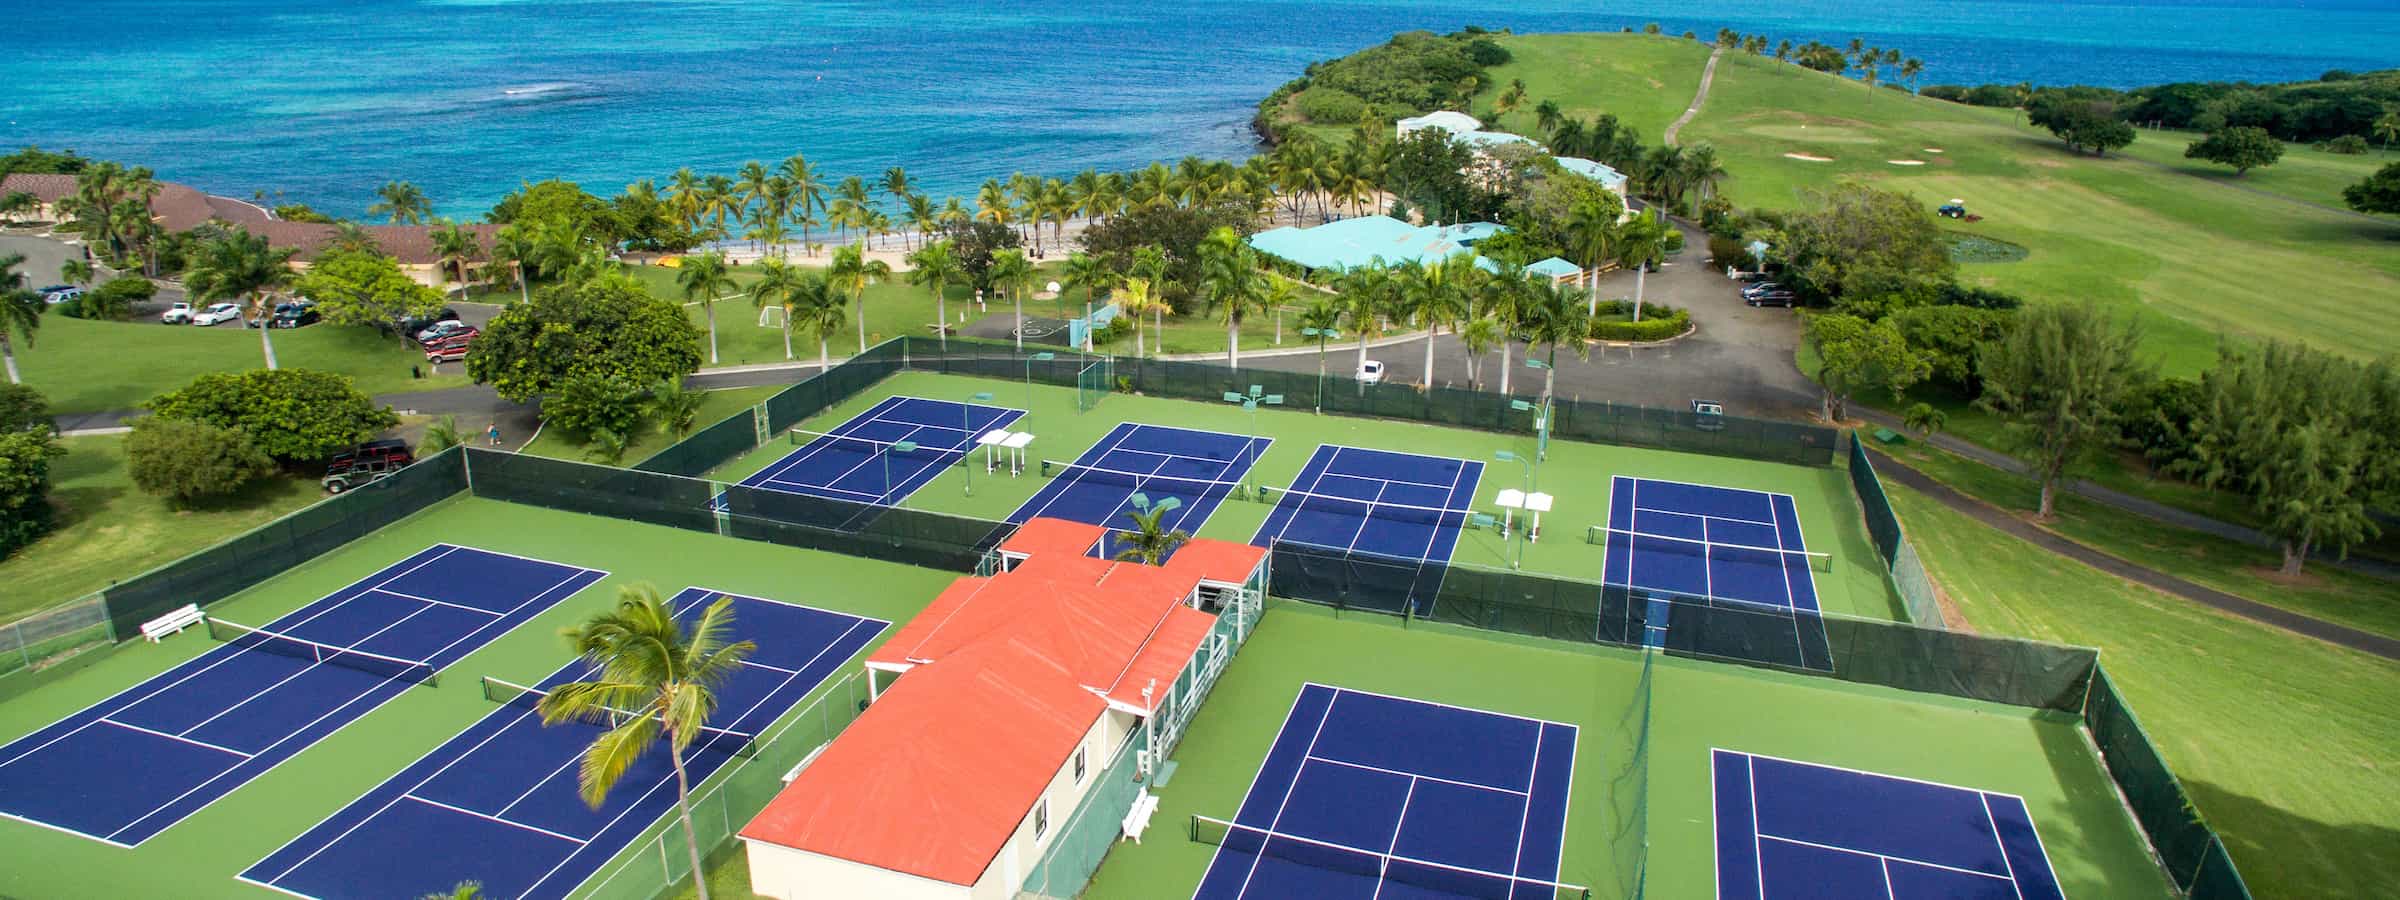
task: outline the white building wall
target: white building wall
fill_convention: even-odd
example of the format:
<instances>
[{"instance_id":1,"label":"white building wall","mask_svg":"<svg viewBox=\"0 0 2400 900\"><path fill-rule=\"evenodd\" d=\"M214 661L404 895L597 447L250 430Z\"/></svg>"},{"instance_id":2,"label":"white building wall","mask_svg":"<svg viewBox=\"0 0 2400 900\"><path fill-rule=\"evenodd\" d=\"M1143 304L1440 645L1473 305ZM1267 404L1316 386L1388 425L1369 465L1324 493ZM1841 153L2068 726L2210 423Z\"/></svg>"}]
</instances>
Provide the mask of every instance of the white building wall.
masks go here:
<instances>
[{"instance_id":1,"label":"white building wall","mask_svg":"<svg viewBox=\"0 0 2400 900\"><path fill-rule=\"evenodd\" d=\"M1002 900L1013 897L1068 821L1139 720L1131 715L1111 710L1105 711L1081 739L1085 771L1080 782L1074 778L1074 761L1071 753L1041 796L1047 803L1047 829L1038 840L1033 836L1034 811L1030 808L985 875L985 881L1000 880L1006 890L986 895L982 882L977 885L976 900Z\"/></svg>"},{"instance_id":2,"label":"white building wall","mask_svg":"<svg viewBox=\"0 0 2400 900\"><path fill-rule=\"evenodd\" d=\"M752 890L760 896L789 900L850 900L854 898L877 898L881 900L958 900L986 896L969 887L924 878L841 859L752 840L745 840Z\"/></svg>"}]
</instances>

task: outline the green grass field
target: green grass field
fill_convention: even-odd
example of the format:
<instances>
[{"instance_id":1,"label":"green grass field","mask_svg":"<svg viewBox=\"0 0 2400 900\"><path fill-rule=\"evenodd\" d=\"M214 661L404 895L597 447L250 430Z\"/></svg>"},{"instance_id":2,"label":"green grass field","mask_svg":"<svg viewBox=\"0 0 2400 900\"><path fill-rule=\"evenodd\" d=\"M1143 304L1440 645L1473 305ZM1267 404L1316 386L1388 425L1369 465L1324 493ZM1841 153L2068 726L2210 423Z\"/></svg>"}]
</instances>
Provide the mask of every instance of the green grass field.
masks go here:
<instances>
[{"instance_id":1,"label":"green grass field","mask_svg":"<svg viewBox=\"0 0 2400 900\"><path fill-rule=\"evenodd\" d=\"M149 322L105 322L46 315L31 344L19 338L15 345L26 383L42 390L56 413L72 413L130 409L203 373L244 371L265 367L257 331L238 327L168 327ZM468 381L457 368L425 378L412 378L411 367L425 364L422 352L403 347L395 338L368 328L321 324L272 334L280 367L323 370L350 376L361 390L371 395L462 386Z\"/></svg>"},{"instance_id":2,"label":"green grass field","mask_svg":"<svg viewBox=\"0 0 2400 900\"><path fill-rule=\"evenodd\" d=\"M1528 134L1539 134L1534 108L1543 99L1556 101L1563 116L1588 123L1603 113L1612 114L1635 129L1644 142L1657 144L1665 129L1688 105L1699 85L1710 49L1705 45L1666 36L1607 34L1550 34L1501 38L1512 54L1511 62L1487 70L1490 86L1476 97L1472 106L1481 115L1515 80L1525 82L1527 99L1519 109L1486 126Z\"/></svg>"},{"instance_id":3,"label":"green grass field","mask_svg":"<svg viewBox=\"0 0 2400 900\"><path fill-rule=\"evenodd\" d=\"M1625 474L1793 494L1809 548L1834 554L1834 569L1816 574L1819 602L1826 611L1889 620L1900 613L1879 567L1844 471L1554 440L1535 486L1556 496L1556 510L1544 518L1542 539L1519 548L1492 531L1463 531L1452 559L1481 567L1506 568L1520 550L1524 571L1595 581L1602 575L1603 548L1583 541L1587 525L1607 521L1611 475ZM1073 462L1122 421L1248 434L1252 417L1236 406L1114 394L1089 414L1076 414L1074 389L928 373L898 374L798 426L809 431L828 431L892 395L958 400L988 390L993 405L1030 410L1015 428L1036 433L1031 458ZM1518 486L1527 475L1519 463L1494 461L1494 451L1506 449L1530 459L1536 447L1532 435L1504 435L1385 420L1315 415L1306 410L1310 398L1290 397L1297 409L1263 411L1257 417L1258 435L1275 439L1252 472L1254 484L1289 485L1321 442L1484 461L1476 508L1497 513L1488 503L1496 490ZM1004 519L1045 484L1037 466L1020 477L984 474L979 454L974 465L951 467L905 500L904 506L992 519ZM1269 504L1228 499L1196 534L1246 543L1271 511ZM796 449L787 437L780 437L711 474L718 481L740 481Z\"/></svg>"},{"instance_id":4,"label":"green grass field","mask_svg":"<svg viewBox=\"0 0 2400 900\"><path fill-rule=\"evenodd\" d=\"M175 509L164 500L141 492L131 482L121 434L63 438L67 455L53 462L51 499L59 511L55 530L0 562L0 622L59 605L324 499L327 495L314 480L278 475L253 483L234 496L186 510Z\"/></svg>"},{"instance_id":5,"label":"green grass field","mask_svg":"<svg viewBox=\"0 0 2400 900\"><path fill-rule=\"evenodd\" d=\"M2258 897L2385 898L2400 873L2400 780L2391 776L2391 747L2400 746L2400 665L2228 616L2106 576L1975 522L1908 489L1892 486L1891 498L1934 579L1979 631L2100 647L2107 670L2207 820L2220 831L2251 889Z\"/></svg>"},{"instance_id":6,"label":"green grass field","mask_svg":"<svg viewBox=\"0 0 2400 900\"><path fill-rule=\"evenodd\" d=\"M479 674L530 684L570 658L557 631L612 603L618 586L647 582L670 594L688 584L905 622L956 574L470 498L453 499L211 607L211 613L245 623L265 622L437 542L451 542L606 570L610 576L450 667L438 688L414 688L140 846L129 851L12 820L0 820L0 896L258 897L266 894L232 877L493 709L479 690ZM11 740L209 649L207 634L195 628L155 646L134 641L85 669L0 702L0 740Z\"/></svg>"},{"instance_id":7,"label":"green grass field","mask_svg":"<svg viewBox=\"0 0 2400 900\"><path fill-rule=\"evenodd\" d=\"M1662 659L1657 664L1648 760L1648 897L1710 896L1714 879L1709 751L1728 748L2024 795L2068 896L2173 897L2074 722L2025 710L1790 676L1733 666ZM1579 731L1561 880L1594 887L1596 897L1616 897L1625 878L1614 782L1632 745L1626 719L1638 693L1641 657L1631 652L1504 637L1422 624L1412 629L1376 615L1339 618L1320 608L1277 601L1228 670L1175 755L1178 769L1164 789L1152 831L1140 844L1119 843L1085 895L1096 900L1180 895L1204 873L1214 848L1179 833L1192 814L1231 818L1301 686L1311 681L1574 724Z\"/></svg>"},{"instance_id":8,"label":"green grass field","mask_svg":"<svg viewBox=\"0 0 2400 900\"><path fill-rule=\"evenodd\" d=\"M2128 152L2103 159L2072 154L2046 133L2020 123L2017 113L1917 98L1741 53L1723 57L1707 104L1682 135L1683 143L1712 143L1729 174L1720 190L1743 207L1789 208L1807 191L1850 178L1908 193L1932 205L1959 197L1984 220L1954 227L2028 248L2025 261L1964 266L1963 279L2042 300L2095 300L2144 320L2149 353L2170 373L2190 374L2212 363L2219 336L2290 337L2361 357L2379 356L2400 340L2400 220L2373 219L2330 208L2338 189L2386 161L2376 153L2352 158L2292 147L2283 164L2236 179L2228 171L2180 159L2188 135L2145 131ZM1630 35L1518 35L1503 39L1520 61L1499 69L1528 82L1528 107L1547 97L1575 109L1588 102L1640 124L1689 102L1689 90L1662 98L1707 52L1698 45ZM1804 161L1784 154L1824 157L1831 162ZM1642 135L1655 142L1659 126L1647 126Z\"/></svg>"}]
</instances>

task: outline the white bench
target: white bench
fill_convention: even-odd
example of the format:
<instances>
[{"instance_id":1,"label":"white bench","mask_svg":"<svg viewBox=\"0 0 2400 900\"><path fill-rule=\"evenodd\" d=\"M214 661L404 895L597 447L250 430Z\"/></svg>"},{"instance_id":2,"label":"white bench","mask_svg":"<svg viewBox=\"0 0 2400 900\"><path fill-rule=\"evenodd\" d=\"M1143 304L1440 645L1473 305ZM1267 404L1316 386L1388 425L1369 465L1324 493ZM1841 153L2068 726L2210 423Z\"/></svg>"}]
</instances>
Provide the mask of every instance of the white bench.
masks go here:
<instances>
[{"instance_id":1,"label":"white bench","mask_svg":"<svg viewBox=\"0 0 2400 900\"><path fill-rule=\"evenodd\" d=\"M1139 793L1135 802L1122 823L1123 835L1139 844L1142 833L1147 829L1160 803L1159 796L1144 790Z\"/></svg>"},{"instance_id":2,"label":"white bench","mask_svg":"<svg viewBox=\"0 0 2400 900\"><path fill-rule=\"evenodd\" d=\"M142 624L139 628L147 641L157 643L167 636L179 632L185 628L204 620L204 615L195 604L187 604L164 615Z\"/></svg>"}]
</instances>

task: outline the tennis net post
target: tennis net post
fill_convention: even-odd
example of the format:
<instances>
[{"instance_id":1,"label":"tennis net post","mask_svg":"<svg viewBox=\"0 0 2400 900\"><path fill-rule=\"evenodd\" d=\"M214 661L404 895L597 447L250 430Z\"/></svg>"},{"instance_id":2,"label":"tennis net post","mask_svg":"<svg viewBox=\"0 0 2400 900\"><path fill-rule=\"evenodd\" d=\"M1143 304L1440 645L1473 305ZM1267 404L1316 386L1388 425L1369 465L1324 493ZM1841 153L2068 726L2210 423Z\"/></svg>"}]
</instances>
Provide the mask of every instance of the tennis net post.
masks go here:
<instances>
[{"instance_id":1,"label":"tennis net post","mask_svg":"<svg viewBox=\"0 0 2400 900\"><path fill-rule=\"evenodd\" d=\"M1510 874L1351 847L1327 841L1253 827L1194 813L1188 826L1192 842L1224 847L1239 853L1268 856L1296 864L1399 883L1462 896L1527 897L1526 890L1547 891L1554 900L1591 900L1590 887Z\"/></svg>"},{"instance_id":2,"label":"tennis net post","mask_svg":"<svg viewBox=\"0 0 2400 900\"><path fill-rule=\"evenodd\" d=\"M538 710L541 702L549 695L548 690L514 683L485 674L480 679L482 692L486 699L497 704L528 710ZM757 756L756 735L704 725L691 747L747 759ZM611 728L648 714L614 707L604 707L582 721Z\"/></svg>"},{"instance_id":3,"label":"tennis net post","mask_svg":"<svg viewBox=\"0 0 2400 900\"><path fill-rule=\"evenodd\" d=\"M247 650L256 650L354 669L391 678L411 681L431 686L438 686L438 669L430 662L378 654L349 647L331 645L227 621L209 615L203 619L212 639Z\"/></svg>"}]
</instances>

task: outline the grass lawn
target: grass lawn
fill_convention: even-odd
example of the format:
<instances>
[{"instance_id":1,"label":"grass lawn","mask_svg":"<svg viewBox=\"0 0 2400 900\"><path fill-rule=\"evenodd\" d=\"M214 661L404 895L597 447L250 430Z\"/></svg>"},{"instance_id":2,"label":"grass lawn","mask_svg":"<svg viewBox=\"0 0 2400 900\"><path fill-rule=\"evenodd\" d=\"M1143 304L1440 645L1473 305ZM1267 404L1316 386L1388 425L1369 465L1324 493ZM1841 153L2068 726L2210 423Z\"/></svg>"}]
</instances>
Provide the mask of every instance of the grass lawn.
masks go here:
<instances>
[{"instance_id":1,"label":"grass lawn","mask_svg":"<svg viewBox=\"0 0 2400 900\"><path fill-rule=\"evenodd\" d=\"M1807 191L1848 178L1908 193L1932 205L1958 197L1985 219L1953 228L2028 248L2024 261L1962 266L1962 279L2044 300L2095 300L2144 320L2148 352L2169 374L2189 374L2212 364L2219 335L2292 337L2355 356L2372 357L2400 344L2400 220L2374 220L2314 206L2381 157L2342 157L2294 147L2282 165L2240 179L2181 159L2185 135L2144 131L2128 154L2103 159L2072 154L2046 133L2019 123L2018 113L1917 98L1740 52L1722 58L1706 107L1683 132L1684 143L1709 141L1730 173L1721 190L1743 207L1789 208ZM1547 98L1587 98L1635 122L1656 115L1663 87L1705 55L1705 48L1628 35L1525 35L1508 39L1521 63L1544 70L1526 73L1529 106ZM1667 55L1647 70L1577 62L1596 57L1638 58ZM1667 98L1677 110L1691 97L1687 91ZM1827 158L1829 163L1793 159L1786 153Z\"/></svg>"},{"instance_id":2,"label":"grass lawn","mask_svg":"<svg viewBox=\"0 0 2400 900\"><path fill-rule=\"evenodd\" d=\"M695 430L706 427L762 402L789 385L764 386L703 391L704 401L695 420ZM527 454L583 462L596 462L586 456L586 448L579 436L569 435L557 429L545 428L539 436L520 451ZM669 434L654 421L647 421L629 447L620 465L633 465L675 443L678 439Z\"/></svg>"},{"instance_id":3,"label":"grass lawn","mask_svg":"<svg viewBox=\"0 0 2400 900\"><path fill-rule=\"evenodd\" d=\"M189 510L180 510L135 488L128 473L122 434L63 438L68 454L54 461L52 501L61 510L55 531L0 562L0 622L69 602L327 497L314 480L279 475L253 483L236 495Z\"/></svg>"},{"instance_id":4,"label":"grass lawn","mask_svg":"<svg viewBox=\"0 0 2400 900\"><path fill-rule=\"evenodd\" d=\"M1488 112L1497 96L1516 80L1525 82L1527 99L1517 110L1486 126L1538 136L1535 108L1544 98L1557 103L1563 116L1588 123L1603 113L1615 114L1621 123L1632 126L1646 143L1657 143L1668 125L1685 110L1697 90L1711 49L1708 45L1669 36L1582 33L1504 36L1498 39L1514 58L1508 63L1489 70L1490 86L1475 98L1472 108Z\"/></svg>"},{"instance_id":5,"label":"grass lawn","mask_svg":"<svg viewBox=\"0 0 2400 900\"><path fill-rule=\"evenodd\" d=\"M2123 151L2128 156L2161 164L2185 175L2331 207L2345 208L2341 190L2360 181L2384 165L2400 160L2400 153L2376 149L2360 155L2333 154L2304 144L2285 144L2284 153L2278 163L2237 176L2229 167L2183 157L2186 146L2204 136L2199 132L2164 130L2141 130L2137 141Z\"/></svg>"},{"instance_id":6,"label":"grass lawn","mask_svg":"<svg viewBox=\"0 0 2400 900\"><path fill-rule=\"evenodd\" d=\"M46 315L32 342L17 340L15 349L27 383L41 390L57 413L72 413L130 409L203 373L244 371L264 367L257 331L238 327L169 327L150 322L104 322ZM411 366L423 366L423 355L370 328L320 324L297 329L273 331L272 338L281 367L315 369L347 375L368 395L455 387L469 382L454 366L450 372L421 379L411 378Z\"/></svg>"},{"instance_id":7,"label":"grass lawn","mask_svg":"<svg viewBox=\"0 0 2400 900\"><path fill-rule=\"evenodd\" d=\"M2400 665L2231 617L2109 577L1976 523L1903 487L1891 486L1891 497L1933 577L1978 630L2101 647L2103 662L2207 820L2221 831L2251 889L2260 897L2365 898L2386 897L2400 870L2400 780L2391 776L2391 748L2400 744Z\"/></svg>"}]
</instances>

